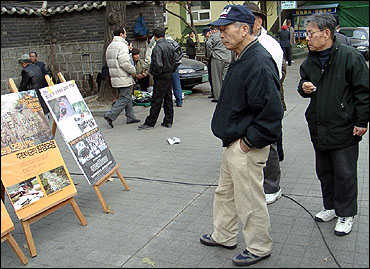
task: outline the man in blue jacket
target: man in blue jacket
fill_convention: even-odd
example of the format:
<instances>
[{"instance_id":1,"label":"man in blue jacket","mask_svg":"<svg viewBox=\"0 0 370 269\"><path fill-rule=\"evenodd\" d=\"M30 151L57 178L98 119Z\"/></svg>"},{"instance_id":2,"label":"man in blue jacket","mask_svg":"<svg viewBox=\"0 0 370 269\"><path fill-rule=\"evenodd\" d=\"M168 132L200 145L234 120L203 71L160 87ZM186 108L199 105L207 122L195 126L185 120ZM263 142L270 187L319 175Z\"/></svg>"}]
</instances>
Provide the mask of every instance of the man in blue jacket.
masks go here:
<instances>
[{"instance_id":1,"label":"man in blue jacket","mask_svg":"<svg viewBox=\"0 0 370 269\"><path fill-rule=\"evenodd\" d=\"M201 235L200 242L208 246L217 246L232 249L236 248L238 229L238 218L242 224L242 232L245 240L246 248L243 252L232 259L234 265L239 266L251 265L269 257L271 253L272 241L270 234L270 221L263 186L263 171L268 157L270 145L278 140L281 130L281 122L283 115L283 111L278 91L280 86L278 69L272 57L253 35L254 16L248 7L239 5L228 5L224 9L218 20L210 24L220 27L220 36L225 47L235 53L234 61L230 65L222 86L220 97L213 115L211 127L214 135L221 139L224 148L218 186L215 192L213 214L213 222L214 230L212 234Z\"/></svg>"},{"instance_id":2,"label":"man in blue jacket","mask_svg":"<svg viewBox=\"0 0 370 269\"><path fill-rule=\"evenodd\" d=\"M334 231L335 235L342 236L349 234L352 228L354 217L357 213L357 164L359 149L359 143L366 132L369 120L369 69L362 55L355 49L339 42L335 35L336 20L333 15L325 13L317 13L308 18L308 23L306 31L306 38L309 50L309 54L300 67L301 79L298 86L298 93L305 98L310 98L310 103L305 114L315 152L316 162L316 172L321 185L324 209L315 215L315 221L330 221L338 216Z\"/></svg>"}]
</instances>

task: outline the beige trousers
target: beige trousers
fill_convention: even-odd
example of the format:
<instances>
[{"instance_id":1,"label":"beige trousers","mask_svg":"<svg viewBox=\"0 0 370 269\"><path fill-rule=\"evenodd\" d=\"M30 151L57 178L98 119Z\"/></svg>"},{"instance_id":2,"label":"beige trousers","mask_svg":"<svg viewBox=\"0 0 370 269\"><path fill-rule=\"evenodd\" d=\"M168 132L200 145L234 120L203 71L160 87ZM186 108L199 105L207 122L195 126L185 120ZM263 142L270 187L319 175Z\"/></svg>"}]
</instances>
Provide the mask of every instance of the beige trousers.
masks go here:
<instances>
[{"instance_id":1,"label":"beige trousers","mask_svg":"<svg viewBox=\"0 0 370 269\"><path fill-rule=\"evenodd\" d=\"M232 143L229 147L225 148L223 154L218 187L215 192L213 211L213 218L214 230L212 237L217 243L229 246L237 244L238 224L238 218L242 224L242 230L246 245L246 249L253 254L260 256L265 256L271 253L272 241L270 234L270 221L263 186L263 168L265 167L269 152L269 145L261 149L254 148L247 153L243 152L240 146L240 139Z\"/></svg>"}]
</instances>

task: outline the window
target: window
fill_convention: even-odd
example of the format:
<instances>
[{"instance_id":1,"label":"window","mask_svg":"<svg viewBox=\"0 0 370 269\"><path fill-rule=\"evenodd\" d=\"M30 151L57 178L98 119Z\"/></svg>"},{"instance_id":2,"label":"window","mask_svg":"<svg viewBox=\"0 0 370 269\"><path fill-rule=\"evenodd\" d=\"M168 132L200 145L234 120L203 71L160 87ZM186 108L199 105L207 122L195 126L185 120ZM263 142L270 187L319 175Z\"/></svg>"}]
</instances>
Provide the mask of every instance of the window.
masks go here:
<instances>
[{"instance_id":1,"label":"window","mask_svg":"<svg viewBox=\"0 0 370 269\"><path fill-rule=\"evenodd\" d=\"M195 22L210 21L211 19L210 1L193 1L192 0L191 5L193 20ZM188 13L187 16L187 21L190 22L190 17Z\"/></svg>"}]
</instances>

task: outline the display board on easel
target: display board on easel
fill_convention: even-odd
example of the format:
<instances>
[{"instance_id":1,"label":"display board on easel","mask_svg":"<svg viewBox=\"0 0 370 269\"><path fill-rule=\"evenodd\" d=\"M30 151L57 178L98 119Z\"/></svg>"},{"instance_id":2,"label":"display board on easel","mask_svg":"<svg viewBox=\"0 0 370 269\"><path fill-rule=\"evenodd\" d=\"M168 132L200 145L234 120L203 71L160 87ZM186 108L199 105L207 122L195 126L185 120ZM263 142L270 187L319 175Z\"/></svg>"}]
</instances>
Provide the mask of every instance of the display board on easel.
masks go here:
<instances>
[{"instance_id":1,"label":"display board on easel","mask_svg":"<svg viewBox=\"0 0 370 269\"><path fill-rule=\"evenodd\" d=\"M2 95L1 102L1 163L1 179L10 200L17 216L21 221L32 258L37 255L29 225L67 204L71 205L82 225L87 225L73 197L78 193L65 165L56 142L53 138L48 121L42 110L35 90L18 92L13 80L9 78L9 83L13 93Z\"/></svg>"},{"instance_id":2,"label":"display board on easel","mask_svg":"<svg viewBox=\"0 0 370 269\"><path fill-rule=\"evenodd\" d=\"M90 185L93 185L94 189L103 208L104 212L110 212L99 188L116 172L120 180L127 190L130 188L118 170L120 165L116 163L98 127L75 82L73 81L66 81L62 74L58 72L58 76L62 83L55 85L48 84L51 86L40 90L42 96L47 104L57 126L72 154L77 164ZM46 75L47 82L49 80Z\"/></svg>"}]
</instances>

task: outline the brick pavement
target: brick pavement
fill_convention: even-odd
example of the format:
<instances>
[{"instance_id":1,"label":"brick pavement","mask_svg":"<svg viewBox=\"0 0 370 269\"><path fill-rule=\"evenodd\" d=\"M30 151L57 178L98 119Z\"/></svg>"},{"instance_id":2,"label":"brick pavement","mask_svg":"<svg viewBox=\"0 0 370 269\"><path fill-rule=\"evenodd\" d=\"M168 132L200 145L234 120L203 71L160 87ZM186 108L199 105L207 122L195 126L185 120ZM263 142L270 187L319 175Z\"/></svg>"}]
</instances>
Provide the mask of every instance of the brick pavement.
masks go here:
<instances>
[{"instance_id":1,"label":"brick pavement","mask_svg":"<svg viewBox=\"0 0 370 269\"><path fill-rule=\"evenodd\" d=\"M36 257L30 258L22 228L7 197L6 206L16 228L12 234L29 259L28 267L46 268L51 267L121 267L152 268L145 260L154 261L154 267L170 267L174 268L191 267L233 267L231 259L245 248L241 233L238 238L238 247L234 250L207 247L199 243L199 235L212 232L212 213L213 195L218 176L222 150L220 141L211 134L210 122L215 105L208 98L207 86L201 85L196 92L186 97L182 108L175 107L175 119L172 129L161 128L162 112L155 129L137 131L138 124L126 125L123 114L115 121L115 128L110 129L102 116L106 108L100 109L91 108L95 115L95 119L117 162L121 164L120 171L125 178L131 189L128 193L117 178L103 185L101 189L106 202L111 206L112 214L104 213L94 191L83 176L58 132L56 138L67 167L77 185L76 201L87 221L87 226L81 226L71 207L67 206L30 225L38 253ZM299 65L303 59L298 59L288 70L285 86L285 98L288 108L283 121L285 159L281 164L282 175L281 186L284 194L298 201L313 215L322 208L320 185L314 171L314 155L304 114L308 102L296 93ZM257 268L286 267L337 267L314 222L306 211L285 196L268 207L271 219L273 244L272 257L252 266ZM319 225L330 249L342 267L359 268L369 268L369 134L360 144L360 156L358 164L358 200L359 212L350 235L338 238L333 232L335 221ZM1 268L23 267L7 243L2 243L1 248ZM136 116L143 121L148 114L149 108L135 107ZM181 139L181 143L170 146L166 140L174 135Z\"/></svg>"}]
</instances>

